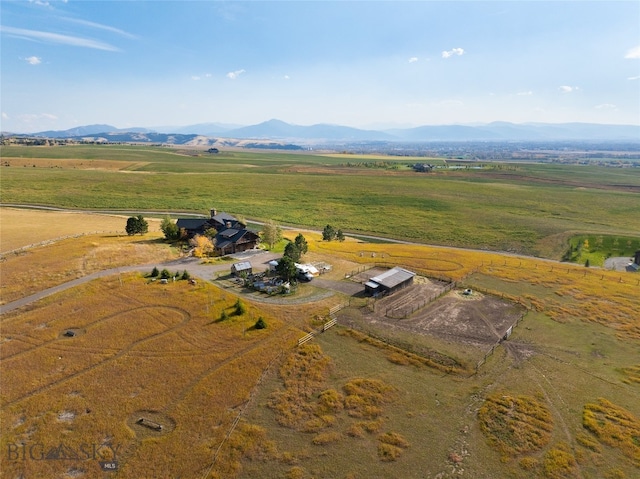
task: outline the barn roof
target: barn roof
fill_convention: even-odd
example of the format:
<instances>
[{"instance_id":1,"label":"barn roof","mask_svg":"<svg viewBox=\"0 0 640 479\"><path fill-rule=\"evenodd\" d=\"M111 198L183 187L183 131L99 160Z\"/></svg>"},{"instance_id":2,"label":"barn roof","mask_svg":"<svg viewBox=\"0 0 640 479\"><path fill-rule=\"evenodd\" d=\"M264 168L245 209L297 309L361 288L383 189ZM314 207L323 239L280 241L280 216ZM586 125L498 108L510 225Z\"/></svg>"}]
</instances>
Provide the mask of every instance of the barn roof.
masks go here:
<instances>
[{"instance_id":1,"label":"barn roof","mask_svg":"<svg viewBox=\"0 0 640 479\"><path fill-rule=\"evenodd\" d=\"M245 262L241 262L235 263L233 264L233 268L237 271L242 271L251 269L252 267L251 263L248 261L243 261Z\"/></svg>"},{"instance_id":2,"label":"barn roof","mask_svg":"<svg viewBox=\"0 0 640 479\"><path fill-rule=\"evenodd\" d=\"M414 277L415 273L399 267L395 267L375 277L371 278L368 283L371 282L376 284L381 285L387 288L393 288L406 281Z\"/></svg>"}]
</instances>

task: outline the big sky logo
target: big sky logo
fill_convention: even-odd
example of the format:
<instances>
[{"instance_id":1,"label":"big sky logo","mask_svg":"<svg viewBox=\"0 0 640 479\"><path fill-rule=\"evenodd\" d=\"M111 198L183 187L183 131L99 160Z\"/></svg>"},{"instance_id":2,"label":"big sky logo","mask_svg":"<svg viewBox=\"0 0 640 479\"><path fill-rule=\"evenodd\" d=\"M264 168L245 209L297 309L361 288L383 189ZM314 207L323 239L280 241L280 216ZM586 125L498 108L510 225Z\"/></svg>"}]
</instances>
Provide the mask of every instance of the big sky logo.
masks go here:
<instances>
[{"instance_id":1,"label":"big sky logo","mask_svg":"<svg viewBox=\"0 0 640 479\"><path fill-rule=\"evenodd\" d=\"M6 457L8 461L67 461L98 460L103 470L116 470L118 455L121 445L116 445L109 443L103 443L99 444L91 443L83 443L76 446L72 446L61 442L56 445L47 445L40 443L20 443L22 444L10 443L7 446Z\"/></svg>"}]
</instances>

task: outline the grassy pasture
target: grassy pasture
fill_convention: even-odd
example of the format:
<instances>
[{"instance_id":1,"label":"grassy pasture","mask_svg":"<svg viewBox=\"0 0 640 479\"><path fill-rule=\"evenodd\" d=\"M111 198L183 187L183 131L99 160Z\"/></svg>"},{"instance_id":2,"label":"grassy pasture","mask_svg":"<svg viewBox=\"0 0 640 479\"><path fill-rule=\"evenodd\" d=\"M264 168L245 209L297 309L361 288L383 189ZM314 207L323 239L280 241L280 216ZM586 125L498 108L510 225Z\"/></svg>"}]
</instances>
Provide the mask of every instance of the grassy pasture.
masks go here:
<instances>
[{"instance_id":1,"label":"grassy pasture","mask_svg":"<svg viewBox=\"0 0 640 479\"><path fill-rule=\"evenodd\" d=\"M2 201L84 208L207 212L212 207L260 220L273 219L279 223L319 228L330 223L348 232L375 234L427 243L521 252L559 259L566 249L568 238L578 233L609 234L640 236L640 227L632 221L637 209L637 196L640 185L640 168L622 170L592 166L519 164L507 169L459 170L420 174L409 171L350 167L343 165L371 162L370 157L232 151L211 155L195 150L189 151L165 148L116 146L24 147L3 147L3 161L31 158L46 163L47 159L55 159L58 166L64 161L87 162L86 170L74 167L2 167ZM89 165L90 161L122 163L122 169L96 170ZM414 159L390 158L383 161L405 163Z\"/></svg>"},{"instance_id":2,"label":"grassy pasture","mask_svg":"<svg viewBox=\"0 0 640 479\"><path fill-rule=\"evenodd\" d=\"M455 279L465 284L533 308L505 345L498 348L476 376L446 374L379 342L366 341L338 327L316 337L310 354L290 355L298 338L336 303L336 298L305 304L246 303L247 313L219 322L223 309L230 313L237 297L230 291L203 283L194 288L184 282L169 285L149 284L136 274L101 279L47 298L29 308L1 316L0 449L18 441L50 445L112 442L122 445L118 456L121 470L115 477L202 477L235 417L251 393L255 393L240 424L223 447L209 478L351 477L364 479L410 477L418 471L427 477L521 478L556 477L569 471L586 479L606 477L636 477L638 469L632 437L640 414L637 376L640 338L638 286L635 276L494 253L410 245L322 242L317 234L306 234L310 259L336 265L330 279L340 279L353 268L400 264L425 274ZM2 263L4 287L6 270L44 271L61 282L71 267L109 267L115 259L123 264L161 253L156 242L137 237L95 235L34 249ZM515 450L529 436L508 437L502 452L494 451L492 435L503 436L500 427L482 428L476 412L501 397L525 398L516 411L527 411L527 405L547 411L553 418L548 440L535 449ZM8 461L6 454L0 458L3 474L53 478L81 469L87 477L102 477L96 461ZM145 411L167 420L167 434L142 436L131 424ZM304 413L289 426L280 424L272 404L274 392ZM584 423L585 410L598 418L621 415L631 425ZM19 288L39 289L17 273L12 281ZM261 315L270 327L260 331L249 328ZM509 408L493 411L492 424L499 424ZM59 337L69 327L81 332L74 338ZM278 356L269 374L258 382L266 366ZM313 357L324 367L317 369L305 360ZM455 344L448 344L447 353L456 355ZM292 398L286 394L292 388L300 394Z\"/></svg>"},{"instance_id":3,"label":"grassy pasture","mask_svg":"<svg viewBox=\"0 0 640 479\"><path fill-rule=\"evenodd\" d=\"M640 250L640 237L632 237L601 235L579 235L572 238L569 243L569 248L566 254L568 260L581 264L585 264L588 259L590 266L603 266L607 258L612 257L627 257L632 258L635 252Z\"/></svg>"},{"instance_id":4,"label":"grassy pasture","mask_svg":"<svg viewBox=\"0 0 640 479\"><path fill-rule=\"evenodd\" d=\"M2 378L1 399L2 447L5 452L9 444L24 441L55 446L62 441L75 448L82 443L117 443L121 445L121 477L160 477L166 474L194 477L207 465L235 415L234 409L246 399L266 365L299 335L295 326L248 305L246 313L223 322L215 322L223 309L232 309L236 297L211 286L194 287L182 282L169 285L149 284L137 275L129 275L121 283L117 277L98 280L46 299L35 308L5 315L2 319ZM127 424L129 417L145 410L157 411L175 422L175 429L163 436L141 440ZM3 455L3 474L50 477L66 473L70 464L59 461L8 461ZM97 461L86 460L79 465L91 477L100 477ZM270 326L265 330L249 329L259 313ZM83 333L73 338L63 338L59 335L68 328L80 329Z\"/></svg>"},{"instance_id":5,"label":"grassy pasture","mask_svg":"<svg viewBox=\"0 0 640 479\"><path fill-rule=\"evenodd\" d=\"M108 233L125 235L125 229L127 217L114 215L104 215L25 209L2 207L0 211L0 254L30 245L74 235L101 233ZM147 218L150 234L158 234L160 221L152 218Z\"/></svg>"}]
</instances>

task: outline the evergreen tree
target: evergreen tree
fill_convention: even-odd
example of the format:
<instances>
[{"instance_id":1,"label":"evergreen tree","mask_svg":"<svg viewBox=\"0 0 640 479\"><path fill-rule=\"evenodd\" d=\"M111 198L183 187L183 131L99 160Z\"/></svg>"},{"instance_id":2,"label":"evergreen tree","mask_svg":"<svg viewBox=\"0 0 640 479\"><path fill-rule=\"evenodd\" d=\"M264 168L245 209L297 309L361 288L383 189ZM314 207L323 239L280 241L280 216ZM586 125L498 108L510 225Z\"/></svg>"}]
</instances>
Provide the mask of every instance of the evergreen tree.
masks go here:
<instances>
[{"instance_id":1,"label":"evergreen tree","mask_svg":"<svg viewBox=\"0 0 640 479\"><path fill-rule=\"evenodd\" d=\"M308 252L308 245L307 241L301 233L296 236L294 242L300 252L300 257Z\"/></svg>"},{"instance_id":2,"label":"evergreen tree","mask_svg":"<svg viewBox=\"0 0 640 479\"><path fill-rule=\"evenodd\" d=\"M331 241L335 238L336 234L335 230L331 225L327 224L324 228L322 234L323 240L326 241Z\"/></svg>"},{"instance_id":3,"label":"evergreen tree","mask_svg":"<svg viewBox=\"0 0 640 479\"><path fill-rule=\"evenodd\" d=\"M298 247L295 243L289 242L285 247L283 256L286 257L290 258L293 262L297 262L300 260L301 252Z\"/></svg>"}]
</instances>

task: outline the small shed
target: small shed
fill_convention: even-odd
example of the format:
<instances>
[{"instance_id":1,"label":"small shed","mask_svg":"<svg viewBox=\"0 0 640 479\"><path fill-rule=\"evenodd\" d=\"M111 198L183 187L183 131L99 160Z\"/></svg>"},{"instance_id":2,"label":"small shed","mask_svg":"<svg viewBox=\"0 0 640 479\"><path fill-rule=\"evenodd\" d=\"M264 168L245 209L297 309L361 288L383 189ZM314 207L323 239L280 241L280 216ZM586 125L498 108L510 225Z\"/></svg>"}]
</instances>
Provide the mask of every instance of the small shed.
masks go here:
<instances>
[{"instance_id":1,"label":"small shed","mask_svg":"<svg viewBox=\"0 0 640 479\"><path fill-rule=\"evenodd\" d=\"M270 272L275 272L277 267L279 263L277 260L272 260L268 262L268 267Z\"/></svg>"},{"instance_id":2,"label":"small shed","mask_svg":"<svg viewBox=\"0 0 640 479\"><path fill-rule=\"evenodd\" d=\"M244 274L251 274L252 272L252 266L250 262L246 261L242 262L234 263L231 267L231 272L234 276L238 276Z\"/></svg>"},{"instance_id":3,"label":"small shed","mask_svg":"<svg viewBox=\"0 0 640 479\"><path fill-rule=\"evenodd\" d=\"M389 294L412 284L415 276L415 273L400 267L395 267L379 275L368 280L365 284L365 292L373 296L384 294Z\"/></svg>"}]
</instances>

